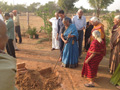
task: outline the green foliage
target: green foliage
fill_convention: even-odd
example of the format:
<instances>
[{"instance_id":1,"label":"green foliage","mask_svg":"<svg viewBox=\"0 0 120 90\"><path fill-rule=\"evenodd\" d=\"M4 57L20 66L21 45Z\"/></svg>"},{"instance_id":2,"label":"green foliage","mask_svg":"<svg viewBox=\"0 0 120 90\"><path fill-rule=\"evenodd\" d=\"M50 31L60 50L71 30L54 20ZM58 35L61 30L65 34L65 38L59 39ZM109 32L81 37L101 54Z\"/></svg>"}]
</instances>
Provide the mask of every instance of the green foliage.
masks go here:
<instances>
[{"instance_id":1,"label":"green foliage","mask_svg":"<svg viewBox=\"0 0 120 90\"><path fill-rule=\"evenodd\" d=\"M42 18L44 22L44 26L41 27L41 30L44 30L47 34L49 38L50 41L51 36L52 28L48 20L53 17L54 17L55 12L59 9L54 7L56 7L56 6L55 2L49 2L43 6L39 8L39 11L37 11L37 15L41 17ZM49 6L53 5L52 6L52 7Z\"/></svg>"},{"instance_id":2,"label":"green foliage","mask_svg":"<svg viewBox=\"0 0 120 90\"><path fill-rule=\"evenodd\" d=\"M49 38L41 38L37 43L37 44L41 44L42 42L49 41Z\"/></svg>"},{"instance_id":3,"label":"green foliage","mask_svg":"<svg viewBox=\"0 0 120 90\"><path fill-rule=\"evenodd\" d=\"M31 28L29 27L26 33L33 36L33 35L37 34L35 33L37 32L35 27L33 28Z\"/></svg>"},{"instance_id":4,"label":"green foliage","mask_svg":"<svg viewBox=\"0 0 120 90\"><path fill-rule=\"evenodd\" d=\"M112 28L114 24L113 22L114 20L115 14L114 13L110 13L106 15L105 15L102 17L104 21L105 20L107 24L107 30L105 30L106 36L106 41L107 47L110 42L110 36L112 35L110 35Z\"/></svg>"},{"instance_id":5,"label":"green foliage","mask_svg":"<svg viewBox=\"0 0 120 90\"><path fill-rule=\"evenodd\" d=\"M37 3L33 3L28 6L27 9L29 12L36 12L38 8L39 8L41 4L38 2Z\"/></svg>"},{"instance_id":6,"label":"green foliage","mask_svg":"<svg viewBox=\"0 0 120 90\"><path fill-rule=\"evenodd\" d=\"M79 0L58 0L58 4L61 8L62 9L67 13L68 13L68 11L72 9L74 7L74 3L78 1Z\"/></svg>"},{"instance_id":7,"label":"green foliage","mask_svg":"<svg viewBox=\"0 0 120 90\"><path fill-rule=\"evenodd\" d=\"M99 17L100 12L102 9L106 9L108 6L114 2L114 0L88 0L88 2L89 2L91 7L95 9L97 14L97 17Z\"/></svg>"}]
</instances>

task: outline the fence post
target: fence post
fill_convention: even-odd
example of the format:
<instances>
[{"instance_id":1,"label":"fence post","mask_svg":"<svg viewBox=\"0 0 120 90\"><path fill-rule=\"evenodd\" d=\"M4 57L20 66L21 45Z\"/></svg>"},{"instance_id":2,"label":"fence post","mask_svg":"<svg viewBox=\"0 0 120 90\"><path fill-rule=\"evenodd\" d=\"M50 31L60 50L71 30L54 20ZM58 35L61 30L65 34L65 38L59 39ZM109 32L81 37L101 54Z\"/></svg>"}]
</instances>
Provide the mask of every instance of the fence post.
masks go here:
<instances>
[{"instance_id":1,"label":"fence post","mask_svg":"<svg viewBox=\"0 0 120 90\"><path fill-rule=\"evenodd\" d=\"M29 12L27 12L27 25L29 29Z\"/></svg>"}]
</instances>

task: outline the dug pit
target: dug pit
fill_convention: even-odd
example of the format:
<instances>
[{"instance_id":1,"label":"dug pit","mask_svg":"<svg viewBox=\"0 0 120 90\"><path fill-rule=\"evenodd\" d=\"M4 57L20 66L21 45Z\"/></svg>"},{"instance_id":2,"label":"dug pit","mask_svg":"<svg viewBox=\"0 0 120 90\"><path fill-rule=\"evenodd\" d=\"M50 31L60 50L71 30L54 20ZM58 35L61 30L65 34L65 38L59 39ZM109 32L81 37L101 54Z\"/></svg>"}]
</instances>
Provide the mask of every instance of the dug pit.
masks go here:
<instances>
[{"instance_id":1,"label":"dug pit","mask_svg":"<svg viewBox=\"0 0 120 90\"><path fill-rule=\"evenodd\" d=\"M24 73L20 74L22 73L17 72L16 79L16 86L18 89L19 90L53 90L59 88L61 83L61 78L59 72L55 71L54 72L52 68L45 68L47 69L39 70L28 70Z\"/></svg>"}]
</instances>

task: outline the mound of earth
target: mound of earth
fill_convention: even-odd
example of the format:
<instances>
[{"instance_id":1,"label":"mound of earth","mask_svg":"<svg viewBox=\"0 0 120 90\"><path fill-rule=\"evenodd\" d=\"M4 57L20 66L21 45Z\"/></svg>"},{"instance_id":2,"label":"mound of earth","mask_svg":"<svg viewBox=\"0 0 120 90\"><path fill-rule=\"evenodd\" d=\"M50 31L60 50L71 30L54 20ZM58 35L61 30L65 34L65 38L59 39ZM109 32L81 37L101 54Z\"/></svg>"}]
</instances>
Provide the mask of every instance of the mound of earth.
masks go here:
<instances>
[{"instance_id":1,"label":"mound of earth","mask_svg":"<svg viewBox=\"0 0 120 90\"><path fill-rule=\"evenodd\" d=\"M42 71L36 70L28 70L24 73L22 74L18 72L16 76L16 85L18 89L19 90L53 90L59 87L60 87L61 80L58 74L55 73L57 72L53 72L51 68L47 68L49 69L40 70Z\"/></svg>"}]
</instances>

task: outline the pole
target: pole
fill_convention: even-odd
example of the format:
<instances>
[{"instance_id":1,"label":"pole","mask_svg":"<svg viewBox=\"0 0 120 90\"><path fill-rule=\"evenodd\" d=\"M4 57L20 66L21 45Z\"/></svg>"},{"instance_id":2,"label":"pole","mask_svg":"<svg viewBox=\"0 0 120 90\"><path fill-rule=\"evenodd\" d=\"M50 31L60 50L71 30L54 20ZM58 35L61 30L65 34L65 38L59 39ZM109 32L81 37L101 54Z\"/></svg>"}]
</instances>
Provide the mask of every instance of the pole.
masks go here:
<instances>
[{"instance_id":1,"label":"pole","mask_svg":"<svg viewBox=\"0 0 120 90\"><path fill-rule=\"evenodd\" d=\"M29 12L27 12L27 24L29 30Z\"/></svg>"}]
</instances>

